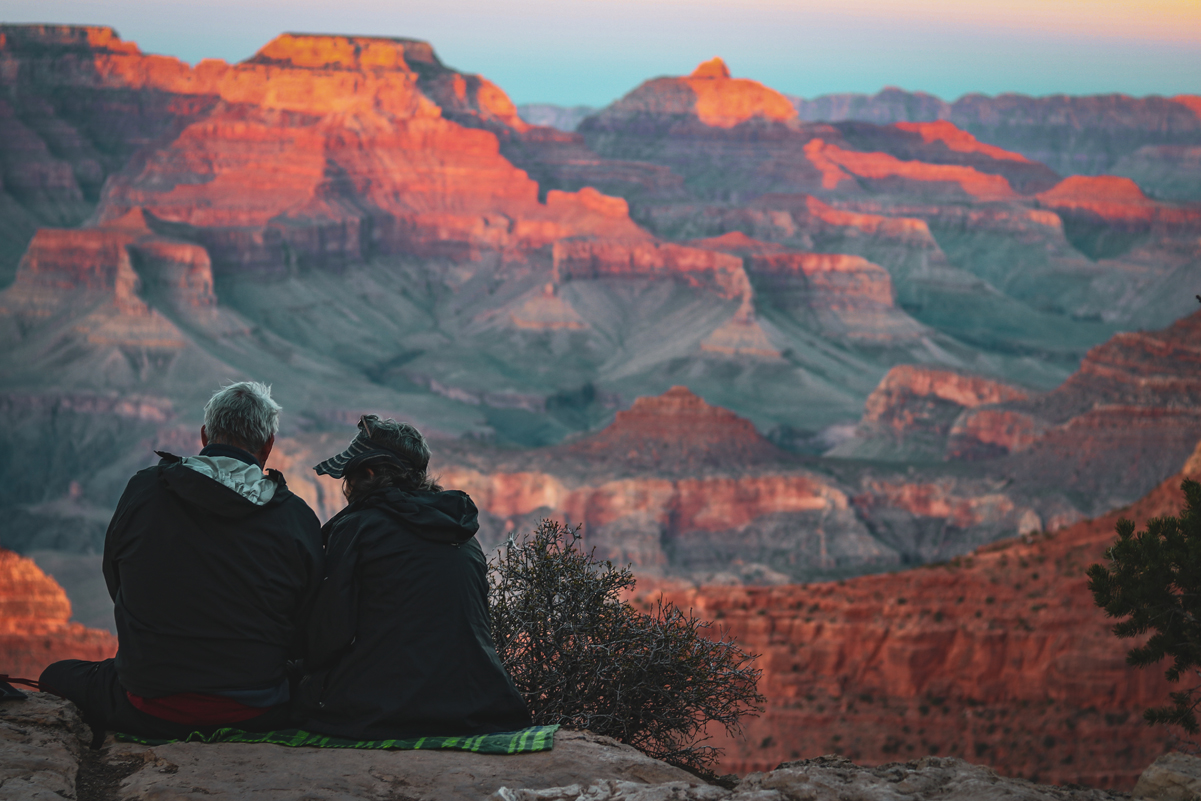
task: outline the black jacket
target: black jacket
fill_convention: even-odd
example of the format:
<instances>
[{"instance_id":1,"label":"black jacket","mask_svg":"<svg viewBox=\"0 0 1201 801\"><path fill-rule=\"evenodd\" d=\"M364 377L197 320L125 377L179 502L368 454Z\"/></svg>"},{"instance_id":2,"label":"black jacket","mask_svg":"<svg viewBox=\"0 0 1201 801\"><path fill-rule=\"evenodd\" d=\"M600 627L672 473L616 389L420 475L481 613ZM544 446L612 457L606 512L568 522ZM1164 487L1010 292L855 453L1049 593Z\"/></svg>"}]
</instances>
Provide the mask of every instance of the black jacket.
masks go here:
<instances>
[{"instance_id":1,"label":"black jacket","mask_svg":"<svg viewBox=\"0 0 1201 801\"><path fill-rule=\"evenodd\" d=\"M486 560L474 535L478 528L476 507L467 495L459 491L406 493L386 488L346 508L326 524L328 576L318 596L311 623L309 657L315 671L301 686L298 712L308 715L301 728L339 736L363 739L396 738L424 735L471 735L524 728L532 724L525 703L499 661L490 633Z\"/></svg>"},{"instance_id":2,"label":"black jacket","mask_svg":"<svg viewBox=\"0 0 1201 801\"><path fill-rule=\"evenodd\" d=\"M107 531L102 568L114 606L119 642L116 666L122 686L134 694L152 698L186 691L226 695L258 707L287 701L286 660L302 656L307 617L324 571L319 521L303 500L289 492L279 471L269 471L266 481L275 482L274 495L261 506L221 483L184 465L179 457L164 454L159 465L138 472L129 482Z\"/></svg>"}]
</instances>

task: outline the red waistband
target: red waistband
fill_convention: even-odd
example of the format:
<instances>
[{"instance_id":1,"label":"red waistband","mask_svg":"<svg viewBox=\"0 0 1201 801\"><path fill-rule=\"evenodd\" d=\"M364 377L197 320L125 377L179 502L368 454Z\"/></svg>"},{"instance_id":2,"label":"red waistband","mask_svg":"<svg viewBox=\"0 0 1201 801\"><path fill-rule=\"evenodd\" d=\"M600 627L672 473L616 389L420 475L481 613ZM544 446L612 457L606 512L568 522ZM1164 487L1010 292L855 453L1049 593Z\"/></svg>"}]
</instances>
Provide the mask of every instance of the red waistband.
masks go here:
<instances>
[{"instance_id":1,"label":"red waistband","mask_svg":"<svg viewBox=\"0 0 1201 801\"><path fill-rule=\"evenodd\" d=\"M126 696L134 707L155 717L175 723L206 725L214 725L241 722L264 714L268 709L248 706L223 696L198 693L182 693L151 699L137 696L127 691Z\"/></svg>"}]
</instances>

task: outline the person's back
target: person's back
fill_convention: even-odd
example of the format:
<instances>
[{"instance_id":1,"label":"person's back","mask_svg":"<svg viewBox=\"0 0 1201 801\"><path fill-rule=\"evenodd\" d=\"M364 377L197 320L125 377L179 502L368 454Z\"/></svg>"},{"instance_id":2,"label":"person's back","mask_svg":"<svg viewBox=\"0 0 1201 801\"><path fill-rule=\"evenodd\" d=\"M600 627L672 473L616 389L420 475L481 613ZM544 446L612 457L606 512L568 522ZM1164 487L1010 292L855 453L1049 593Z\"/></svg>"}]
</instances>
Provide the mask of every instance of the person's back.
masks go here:
<instances>
[{"instance_id":1,"label":"person's back","mask_svg":"<svg viewBox=\"0 0 1201 801\"><path fill-rule=\"evenodd\" d=\"M167 738L228 725L262 729L287 727L290 694L286 661L303 655L305 624L323 572L318 520L305 503L288 490L281 474L260 469L271 452L279 410L262 384L235 384L217 393L206 408L202 455L182 458L163 453L159 464L131 478L106 534L103 570L114 607L119 643L117 658L94 664L70 660L49 666L40 678L43 687L76 701L93 727Z\"/></svg>"},{"instance_id":2,"label":"person's back","mask_svg":"<svg viewBox=\"0 0 1201 801\"><path fill-rule=\"evenodd\" d=\"M223 693L262 690L264 698L287 700L285 662L300 655L301 635L297 621L320 573L320 544L316 518L306 504L286 488L278 474L258 478L251 487L270 498L259 504L221 482L237 472L259 471L231 456L165 457L159 465L140 472L131 480L105 545L104 572L112 596L120 646L115 663L123 685L131 694L151 698L179 692ZM208 446L208 453L230 449ZM201 473L193 465L213 468Z\"/></svg>"},{"instance_id":3,"label":"person's back","mask_svg":"<svg viewBox=\"0 0 1201 801\"><path fill-rule=\"evenodd\" d=\"M431 735L471 735L524 728L531 724L527 707L498 659L490 634L486 560L474 535L478 528L476 507L463 492L442 491L424 475L428 454L415 456L388 439L388 423L372 416L363 420L375 436L419 464L398 470L385 459L372 461L367 451L346 471L351 504L326 525L328 578L320 592L311 625L310 660L315 669L299 692L304 728L342 737L373 739ZM341 475L341 467L325 471Z\"/></svg>"}]
</instances>

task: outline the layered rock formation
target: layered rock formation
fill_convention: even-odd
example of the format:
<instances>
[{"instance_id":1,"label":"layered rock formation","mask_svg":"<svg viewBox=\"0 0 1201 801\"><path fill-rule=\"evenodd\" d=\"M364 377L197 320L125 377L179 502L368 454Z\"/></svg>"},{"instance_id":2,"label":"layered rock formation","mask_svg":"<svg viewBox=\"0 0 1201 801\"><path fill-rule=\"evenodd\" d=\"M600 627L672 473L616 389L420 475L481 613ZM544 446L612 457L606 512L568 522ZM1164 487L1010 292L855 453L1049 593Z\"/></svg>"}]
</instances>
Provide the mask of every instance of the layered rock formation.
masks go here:
<instances>
[{"instance_id":1,"label":"layered rock formation","mask_svg":"<svg viewBox=\"0 0 1201 801\"><path fill-rule=\"evenodd\" d=\"M1015 480L1037 484L1052 481L1054 486L1086 500L1085 511L1093 514L1131 501L1157 484L1160 477L1188 455L1191 443L1201 436L1201 386L1195 378L1201 352L1197 346L1201 330L1200 311L1159 331L1120 334L1090 351L1075 374L1054 392L1027 400L1013 400L965 411L951 429L948 446L950 456L969 459L1012 453L1004 470Z\"/></svg>"},{"instance_id":2,"label":"layered rock formation","mask_svg":"<svg viewBox=\"0 0 1201 801\"><path fill-rule=\"evenodd\" d=\"M843 254L803 252L774 243L754 239L736 230L717 237L691 241L693 245L741 256L745 270L762 303L780 310L794 319L811 320L813 327L829 338L892 343L921 335L924 331L913 320L895 308L893 283L887 271L861 257Z\"/></svg>"},{"instance_id":3,"label":"layered rock formation","mask_svg":"<svg viewBox=\"0 0 1201 801\"><path fill-rule=\"evenodd\" d=\"M553 517L582 527L583 537L601 558L631 564L646 575L678 574L707 576L723 572L725 580L786 581L788 576L834 573L851 565L888 565L899 560L897 553L874 539L855 515L845 488L827 476L801 468L796 459L764 439L749 421L709 404L682 386L656 398L639 398L630 410L619 412L614 423L596 435L540 452L530 452L518 458L459 448L441 450L434 463L445 485L467 490L482 510L484 543L499 543L507 533L528 531L540 517Z\"/></svg>"},{"instance_id":4,"label":"layered rock formation","mask_svg":"<svg viewBox=\"0 0 1201 801\"><path fill-rule=\"evenodd\" d=\"M116 639L110 632L87 628L79 623L70 622L71 606L62 588L30 560L4 549L0 549L0 674L36 679L47 665L63 659L101 660L112 657L116 651Z\"/></svg>"},{"instance_id":5,"label":"layered rock formation","mask_svg":"<svg viewBox=\"0 0 1201 801\"><path fill-rule=\"evenodd\" d=\"M509 534L521 536L545 516L581 526L585 542L603 558L627 565L649 580L676 578L696 582L771 584L839 576L952 557L1008 534L1075 519L1080 513L1058 496L1006 489L1002 483L969 469L933 467L918 475L903 465L822 461L795 456L772 445L747 420L709 404L681 386L656 398L641 398L599 434L552 448L513 454L478 447L446 446L436 449L433 465L445 485L467 490L482 510L480 536L485 545L501 544ZM1011 389L960 379L960 393L974 400Z\"/></svg>"},{"instance_id":6,"label":"layered rock formation","mask_svg":"<svg viewBox=\"0 0 1201 801\"><path fill-rule=\"evenodd\" d=\"M609 119L673 117L697 120L706 126L727 129L753 119L769 121L789 121L797 116L796 110L784 95L752 80L732 78L728 67L720 57L700 64L687 78L660 78L649 81L603 111L598 120L589 126L604 125Z\"/></svg>"},{"instance_id":7,"label":"layered rock formation","mask_svg":"<svg viewBox=\"0 0 1201 801\"><path fill-rule=\"evenodd\" d=\"M980 377L915 365L902 365L891 369L867 400L855 439L840 446L834 453L846 456L890 457L896 459L943 458L947 448L947 440L964 410L1001 402L1026 399L1028 393L1020 388Z\"/></svg>"},{"instance_id":8,"label":"layered rock formation","mask_svg":"<svg viewBox=\"0 0 1201 801\"><path fill-rule=\"evenodd\" d=\"M1201 448L1182 470L1131 507L1056 532L1003 541L946 564L830 584L768 588L706 588L653 592L720 623L746 649L759 654L764 676L759 688L771 700L766 714L748 724L746 738L730 744L722 765L738 772L767 769L781 761L832 752L873 765L926 754L961 756L991 766L1002 773L1051 782L1129 789L1142 769L1167 747L1169 731L1143 723L1141 710L1164 702L1171 687L1162 676L1163 665L1139 670L1124 663L1126 644L1109 633L1112 622L1093 604L1084 571L1113 542L1115 520L1124 516L1144 525L1149 518L1180 511L1180 477L1201 475Z\"/></svg>"},{"instance_id":9,"label":"layered rock formation","mask_svg":"<svg viewBox=\"0 0 1201 801\"><path fill-rule=\"evenodd\" d=\"M890 86L875 95L831 95L810 100L792 99L801 119L811 121L861 120L879 125L947 121L967 131L980 140L1013 151L1065 175L1108 173L1124 158L1145 146L1195 146L1201 143L1201 115L1197 114L1198 100L1194 94L1167 98L1155 96L1140 98L1117 94L1075 97L1062 95L1034 98L1017 94L1004 94L993 97L971 93L951 103L922 92L910 93ZM1164 182L1165 197L1185 198L1170 192L1171 182Z\"/></svg>"}]
</instances>

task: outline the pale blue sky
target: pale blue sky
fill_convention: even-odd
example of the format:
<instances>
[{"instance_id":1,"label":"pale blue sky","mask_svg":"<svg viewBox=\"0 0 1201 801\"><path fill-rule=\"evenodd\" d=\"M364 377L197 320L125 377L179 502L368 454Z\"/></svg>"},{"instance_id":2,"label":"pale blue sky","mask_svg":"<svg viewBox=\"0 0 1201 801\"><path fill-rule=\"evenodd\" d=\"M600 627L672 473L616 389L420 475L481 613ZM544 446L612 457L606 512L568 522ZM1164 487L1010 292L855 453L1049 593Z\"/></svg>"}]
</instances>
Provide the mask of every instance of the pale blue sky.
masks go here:
<instances>
[{"instance_id":1,"label":"pale blue sky","mask_svg":"<svg viewBox=\"0 0 1201 801\"><path fill-rule=\"evenodd\" d=\"M605 105L652 76L682 74L714 54L724 56L735 76L754 78L784 92L808 97L843 91L874 92L887 85L931 92L950 100L968 92L1177 94L1201 92L1201 3L1194 0L1004 0L985 5L963 0L844 0L836 10L814 0L509 0L500 3L477 0L204 0L192 2L133 0L0 0L0 21L106 23L147 51L174 55L193 63L206 56L240 61L281 31L330 32L422 38L431 41L445 62L461 70L479 73L499 84L517 102Z\"/></svg>"}]
</instances>

